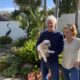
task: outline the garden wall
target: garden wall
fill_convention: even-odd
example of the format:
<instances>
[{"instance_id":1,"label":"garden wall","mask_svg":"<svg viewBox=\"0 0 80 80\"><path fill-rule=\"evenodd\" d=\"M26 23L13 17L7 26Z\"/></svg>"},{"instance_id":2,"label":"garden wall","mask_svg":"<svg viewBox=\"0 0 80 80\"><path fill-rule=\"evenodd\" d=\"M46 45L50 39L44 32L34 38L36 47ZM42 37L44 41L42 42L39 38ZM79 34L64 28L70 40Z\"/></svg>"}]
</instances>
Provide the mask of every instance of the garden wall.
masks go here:
<instances>
[{"instance_id":1,"label":"garden wall","mask_svg":"<svg viewBox=\"0 0 80 80\"><path fill-rule=\"evenodd\" d=\"M19 27L20 23L16 21L0 21L0 37L3 36L5 36L6 32L9 30L7 26L8 22L9 24L10 29L11 27L11 32L9 36L13 39L13 41L17 40L19 38L25 37L26 35L25 31L20 28Z\"/></svg>"}]
</instances>

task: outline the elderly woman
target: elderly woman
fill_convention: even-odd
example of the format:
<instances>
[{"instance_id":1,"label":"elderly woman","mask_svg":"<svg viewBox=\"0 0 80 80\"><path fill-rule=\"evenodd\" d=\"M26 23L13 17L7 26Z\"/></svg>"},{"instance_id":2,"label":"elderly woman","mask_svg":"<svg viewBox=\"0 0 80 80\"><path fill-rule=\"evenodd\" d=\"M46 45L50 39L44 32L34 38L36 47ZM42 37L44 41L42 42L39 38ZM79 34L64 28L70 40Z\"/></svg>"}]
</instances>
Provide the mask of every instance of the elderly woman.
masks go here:
<instances>
[{"instance_id":1,"label":"elderly woman","mask_svg":"<svg viewBox=\"0 0 80 80\"><path fill-rule=\"evenodd\" d=\"M44 40L49 40L51 44L51 47L49 49L53 51L55 51L55 53L50 53L52 54L48 53L49 55L47 58L47 62L44 62L43 57L41 60L41 66L42 76L42 80L47 80L46 77L48 73L48 72L50 68L51 76L51 80L59 80L59 69L58 60L58 56L63 50L63 35L59 32L57 32L55 26L56 28L57 21L55 17L51 15L47 17L46 22L47 30L41 33L39 38L37 42L37 46Z\"/></svg>"},{"instance_id":2,"label":"elderly woman","mask_svg":"<svg viewBox=\"0 0 80 80\"><path fill-rule=\"evenodd\" d=\"M77 73L79 73L78 68L80 64L80 61L79 63L80 59L80 55L79 57L80 53L79 51L80 49L80 39L78 38L76 38L77 30L76 31L76 26L72 24L70 25L71 24L67 24L64 28L64 37L65 35L64 44L63 54L62 63L64 76L64 80L80 80L79 77L80 75Z\"/></svg>"}]
</instances>

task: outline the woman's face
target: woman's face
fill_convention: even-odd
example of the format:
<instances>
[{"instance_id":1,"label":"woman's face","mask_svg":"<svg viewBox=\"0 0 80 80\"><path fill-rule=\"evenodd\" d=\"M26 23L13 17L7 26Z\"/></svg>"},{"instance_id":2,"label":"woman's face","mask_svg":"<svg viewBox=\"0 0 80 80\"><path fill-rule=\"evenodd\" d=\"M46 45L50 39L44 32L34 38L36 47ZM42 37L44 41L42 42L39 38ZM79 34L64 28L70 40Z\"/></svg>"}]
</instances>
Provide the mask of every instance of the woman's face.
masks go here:
<instances>
[{"instance_id":1,"label":"woman's face","mask_svg":"<svg viewBox=\"0 0 80 80\"><path fill-rule=\"evenodd\" d=\"M69 29L71 28L65 28L64 30L64 34L65 38L72 38L73 36L73 34L71 30Z\"/></svg>"},{"instance_id":2,"label":"woman's face","mask_svg":"<svg viewBox=\"0 0 80 80\"><path fill-rule=\"evenodd\" d=\"M49 20L47 24L48 30L49 32L50 30L50 32L55 30L55 26L56 26L54 22L50 20Z\"/></svg>"}]
</instances>

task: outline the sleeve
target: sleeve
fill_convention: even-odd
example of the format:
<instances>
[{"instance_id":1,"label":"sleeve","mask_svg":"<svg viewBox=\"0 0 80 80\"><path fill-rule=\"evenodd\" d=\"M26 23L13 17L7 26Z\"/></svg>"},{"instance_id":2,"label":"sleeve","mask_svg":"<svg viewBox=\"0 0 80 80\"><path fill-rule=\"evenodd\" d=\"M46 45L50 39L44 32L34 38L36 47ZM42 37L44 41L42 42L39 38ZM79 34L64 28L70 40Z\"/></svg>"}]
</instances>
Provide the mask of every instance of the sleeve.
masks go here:
<instances>
[{"instance_id":1,"label":"sleeve","mask_svg":"<svg viewBox=\"0 0 80 80\"><path fill-rule=\"evenodd\" d=\"M78 46L79 44L79 50L80 48L80 39L79 37Z\"/></svg>"},{"instance_id":2,"label":"sleeve","mask_svg":"<svg viewBox=\"0 0 80 80\"><path fill-rule=\"evenodd\" d=\"M79 39L79 43L78 41L79 47L78 58L79 63L80 61L80 37Z\"/></svg>"},{"instance_id":3,"label":"sleeve","mask_svg":"<svg viewBox=\"0 0 80 80\"><path fill-rule=\"evenodd\" d=\"M38 39L36 45L36 49L37 47L44 39L43 40L44 36L43 38L43 33L41 33Z\"/></svg>"},{"instance_id":4,"label":"sleeve","mask_svg":"<svg viewBox=\"0 0 80 80\"><path fill-rule=\"evenodd\" d=\"M64 45L63 36L61 33L58 41L57 50L56 48L55 52L58 56L63 50Z\"/></svg>"},{"instance_id":5,"label":"sleeve","mask_svg":"<svg viewBox=\"0 0 80 80\"><path fill-rule=\"evenodd\" d=\"M80 51L79 49L78 56L78 60L80 63Z\"/></svg>"}]
</instances>

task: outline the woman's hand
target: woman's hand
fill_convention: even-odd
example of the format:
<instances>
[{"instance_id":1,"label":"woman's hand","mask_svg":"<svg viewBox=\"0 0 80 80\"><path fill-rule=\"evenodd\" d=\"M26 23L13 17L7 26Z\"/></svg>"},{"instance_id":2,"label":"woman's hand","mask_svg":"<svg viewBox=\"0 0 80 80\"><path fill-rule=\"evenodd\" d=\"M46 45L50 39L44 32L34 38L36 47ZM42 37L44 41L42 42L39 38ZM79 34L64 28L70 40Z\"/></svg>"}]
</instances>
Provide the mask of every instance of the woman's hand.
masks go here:
<instances>
[{"instance_id":1,"label":"woman's hand","mask_svg":"<svg viewBox=\"0 0 80 80\"><path fill-rule=\"evenodd\" d=\"M80 61L78 61L74 63L73 66L75 67L79 67L80 65Z\"/></svg>"}]
</instances>

